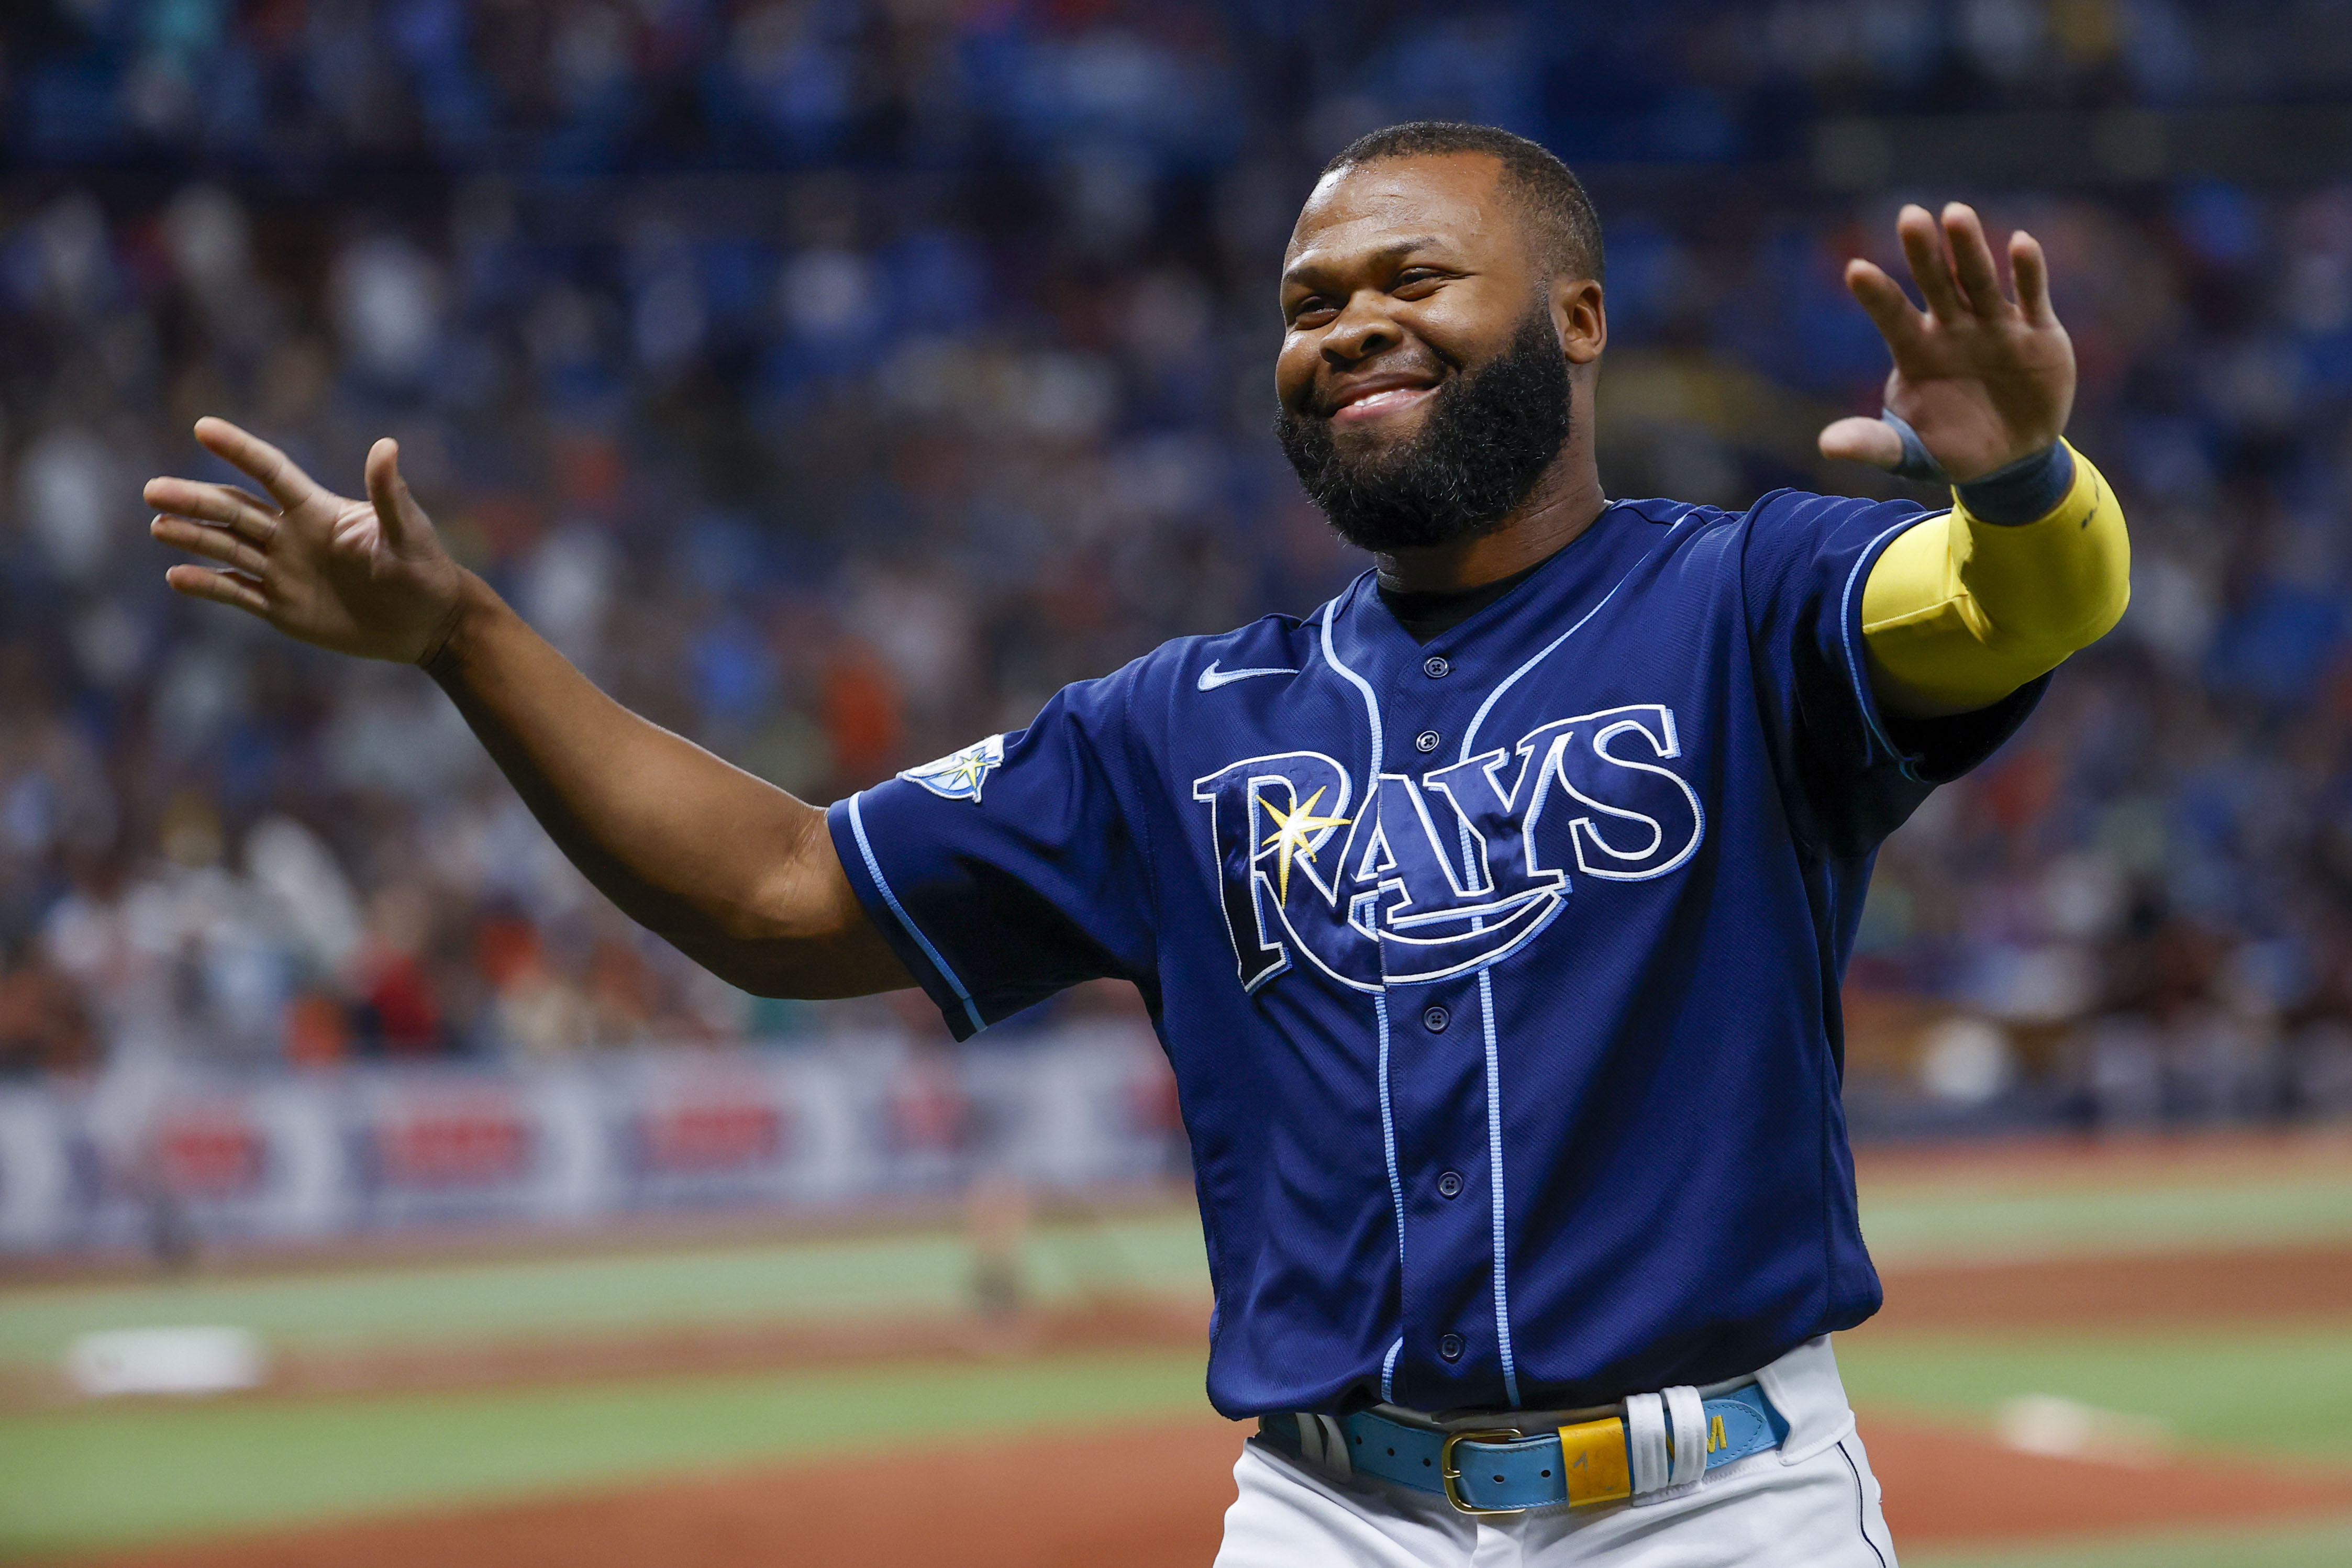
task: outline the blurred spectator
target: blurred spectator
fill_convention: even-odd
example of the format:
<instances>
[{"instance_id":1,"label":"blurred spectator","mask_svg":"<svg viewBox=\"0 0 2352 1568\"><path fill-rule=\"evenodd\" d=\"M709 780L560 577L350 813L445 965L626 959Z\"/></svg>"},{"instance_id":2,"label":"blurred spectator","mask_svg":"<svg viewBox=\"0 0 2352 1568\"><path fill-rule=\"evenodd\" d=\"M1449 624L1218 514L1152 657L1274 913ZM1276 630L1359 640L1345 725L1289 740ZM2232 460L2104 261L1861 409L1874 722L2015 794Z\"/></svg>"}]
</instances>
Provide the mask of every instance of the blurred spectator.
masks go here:
<instances>
[{"instance_id":1,"label":"blurred spectator","mask_svg":"<svg viewBox=\"0 0 2352 1568\"><path fill-rule=\"evenodd\" d=\"M78 1072L92 1067L98 1060L95 1037L79 988L37 950L8 954L6 968L0 970L0 1079Z\"/></svg>"},{"instance_id":2,"label":"blurred spectator","mask_svg":"<svg viewBox=\"0 0 2352 1568\"><path fill-rule=\"evenodd\" d=\"M845 4L153 5L81 0L17 7L0 85L0 1066L21 1074L147 1049L236 1064L577 1051L809 1026L807 1009L757 1009L612 915L498 780L454 712L415 673L328 660L165 592L140 527L139 478L198 462L184 428L199 412L243 417L347 491L371 439L390 433L454 549L624 701L793 789L823 800L1027 718L1061 683L1102 673L1168 636L1312 607L1356 570L1303 504L1267 438L1275 270L1296 204L1328 151L1371 124L1426 113L1488 120L1539 135L1589 172L1612 232L1603 462L1612 490L1741 504L1776 484L1892 490L1810 455L1822 417L1876 405L1884 351L1837 282L1845 255L1885 251L1895 200L1831 176L1874 146L1856 118L2014 110L2187 112L2352 100L2333 6L2179 0L1662 1L1632 15L1519 5L1418 14L1224 4ZM1954 190L2044 238L2084 374L2073 433L2125 494L2135 523L2136 599L2123 629L2067 669L2028 732L1889 843L1864 920L1853 985L1958 1008L1998 1031L1941 1035L1927 1075L1961 1102L2043 1089L2095 1124L2352 1111L2352 185L2150 181L2125 137L2113 183L2038 193ZM963 1122L918 1061L892 1110L900 1136L952 1160Z\"/></svg>"},{"instance_id":3,"label":"blurred spectator","mask_svg":"<svg viewBox=\"0 0 2352 1568\"><path fill-rule=\"evenodd\" d=\"M360 1041L364 1051L393 1057L433 1056L448 1045L440 1003L425 963L436 935L433 926L439 911L428 892L414 883L396 882L380 890L370 904L367 935L356 963Z\"/></svg>"}]
</instances>

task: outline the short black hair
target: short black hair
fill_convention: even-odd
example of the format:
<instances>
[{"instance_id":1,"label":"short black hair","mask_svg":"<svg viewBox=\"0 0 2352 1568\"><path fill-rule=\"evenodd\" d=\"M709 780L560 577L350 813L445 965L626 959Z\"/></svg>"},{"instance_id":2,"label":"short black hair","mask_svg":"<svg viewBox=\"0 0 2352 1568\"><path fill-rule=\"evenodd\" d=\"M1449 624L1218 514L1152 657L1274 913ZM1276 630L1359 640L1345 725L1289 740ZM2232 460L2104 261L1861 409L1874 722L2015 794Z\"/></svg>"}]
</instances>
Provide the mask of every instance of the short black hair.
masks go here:
<instances>
[{"instance_id":1,"label":"short black hair","mask_svg":"<svg viewBox=\"0 0 2352 1568\"><path fill-rule=\"evenodd\" d=\"M1398 124L1360 136L1325 165L1323 175L1355 166L1397 158L1462 153L1483 153L1501 162L1503 184L1518 201L1544 253L1544 265L1552 273L1602 281L1606 264L1599 214L1578 178L1561 160L1539 143L1498 128L1459 122L1423 120Z\"/></svg>"}]
</instances>

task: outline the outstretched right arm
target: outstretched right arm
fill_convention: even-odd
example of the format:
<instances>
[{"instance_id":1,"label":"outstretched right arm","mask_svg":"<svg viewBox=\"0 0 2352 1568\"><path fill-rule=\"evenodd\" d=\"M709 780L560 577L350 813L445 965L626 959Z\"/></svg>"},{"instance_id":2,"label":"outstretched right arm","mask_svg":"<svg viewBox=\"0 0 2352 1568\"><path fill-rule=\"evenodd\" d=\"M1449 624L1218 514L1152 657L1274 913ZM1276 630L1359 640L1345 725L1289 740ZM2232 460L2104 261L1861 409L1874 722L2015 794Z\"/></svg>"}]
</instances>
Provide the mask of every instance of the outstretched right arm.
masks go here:
<instances>
[{"instance_id":1,"label":"outstretched right arm","mask_svg":"<svg viewBox=\"0 0 2352 1568\"><path fill-rule=\"evenodd\" d=\"M398 474L395 444L381 440L367 457L365 502L325 491L273 447L223 420L206 419L195 427L200 443L257 480L268 498L229 486L162 477L145 486L156 538L217 564L173 566L166 578L176 591L236 606L300 640L346 653L422 664L448 694L501 769L562 851L617 906L722 977L757 994L814 998L868 994L915 983L860 906L832 843L823 812L615 704L446 551Z\"/></svg>"},{"instance_id":2,"label":"outstretched right arm","mask_svg":"<svg viewBox=\"0 0 2352 1568\"><path fill-rule=\"evenodd\" d=\"M2121 509L2097 473L2062 441L2077 382L2072 344L2052 305L2046 261L2038 242L2021 231L2008 244L2016 298L2005 295L1979 214L1955 202L1938 218L1912 204L1898 214L1898 235L1927 308L1916 309L1887 273L1865 259L1850 262L1846 281L1887 340L1895 361L1884 398L1888 415L1904 422L1919 457L1907 455L1905 432L1888 419L1842 418L1821 433L1822 453L1910 475L1915 461L1955 482L1953 510L1920 522L1889 545L1872 570L1861 605L1873 687L1889 713L1917 719L1959 715L1993 705L2105 633L2120 619L2129 597L2129 547Z\"/></svg>"}]
</instances>

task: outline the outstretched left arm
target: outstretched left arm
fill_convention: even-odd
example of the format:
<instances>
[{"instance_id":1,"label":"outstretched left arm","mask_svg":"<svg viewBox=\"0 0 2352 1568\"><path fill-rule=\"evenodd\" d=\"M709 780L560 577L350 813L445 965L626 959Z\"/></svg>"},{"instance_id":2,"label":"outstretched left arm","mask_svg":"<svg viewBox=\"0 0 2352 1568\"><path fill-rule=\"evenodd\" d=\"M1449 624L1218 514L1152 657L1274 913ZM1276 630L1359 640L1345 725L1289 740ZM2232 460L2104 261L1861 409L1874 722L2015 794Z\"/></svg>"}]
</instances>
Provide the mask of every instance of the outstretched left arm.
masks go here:
<instances>
[{"instance_id":1,"label":"outstretched left arm","mask_svg":"<svg viewBox=\"0 0 2352 1568\"><path fill-rule=\"evenodd\" d=\"M2102 476L2061 439L2075 387L2072 345L2052 309L2041 247L2021 231L2010 243L2016 300L2004 297L1976 213L1955 203L1937 220L1916 205L1903 210L1897 229L1927 310L1916 310L1884 270L1863 259L1849 263L1847 282L1886 339L1895 359L1885 398L1890 419L1841 419L1821 434L1823 454L1954 483L1954 510L1924 519L1885 549L1865 586L1862 614L1874 693L1884 708L1906 717L1942 716L1982 708L2043 674L2111 629L2127 604L2129 553L2122 513Z\"/></svg>"}]
</instances>

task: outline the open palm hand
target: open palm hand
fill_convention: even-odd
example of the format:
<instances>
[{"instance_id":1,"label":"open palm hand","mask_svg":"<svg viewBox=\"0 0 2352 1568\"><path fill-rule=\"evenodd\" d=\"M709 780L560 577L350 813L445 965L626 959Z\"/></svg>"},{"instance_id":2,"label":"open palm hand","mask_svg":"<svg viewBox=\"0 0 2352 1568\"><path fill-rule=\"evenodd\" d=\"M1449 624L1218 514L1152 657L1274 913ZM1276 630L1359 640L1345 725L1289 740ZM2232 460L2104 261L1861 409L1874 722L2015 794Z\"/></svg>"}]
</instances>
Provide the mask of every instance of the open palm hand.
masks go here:
<instances>
[{"instance_id":1,"label":"open palm hand","mask_svg":"<svg viewBox=\"0 0 2352 1568\"><path fill-rule=\"evenodd\" d=\"M382 439L368 454L365 500L339 496L320 486L276 448L225 420L206 418L194 426L199 443L256 480L268 499L233 486L167 477L149 481L143 496L159 513L150 527L154 538L217 564L173 566L165 576L172 588L191 597L216 601L247 611L290 636L336 652L397 662L422 662L436 650L455 620L464 572L447 553L398 473L396 443Z\"/></svg>"},{"instance_id":2,"label":"open palm hand","mask_svg":"<svg viewBox=\"0 0 2352 1568\"><path fill-rule=\"evenodd\" d=\"M1981 223L1973 209L1954 202L1937 218L1916 204L1904 207L1896 225L1910 270L1927 308L1920 311L1885 271L1864 258L1848 263L1846 282L1889 344L1895 365L1885 386L1885 405L1909 424L1955 482L1975 478L2052 445L2065 430L2076 382L2072 343L2051 307L2046 262L2038 242L2021 230L2011 235L2008 248L2017 297L2004 296ZM1823 455L1893 468L1901 458L1901 440L1883 420L1848 417L1828 425L1819 438Z\"/></svg>"}]
</instances>

